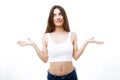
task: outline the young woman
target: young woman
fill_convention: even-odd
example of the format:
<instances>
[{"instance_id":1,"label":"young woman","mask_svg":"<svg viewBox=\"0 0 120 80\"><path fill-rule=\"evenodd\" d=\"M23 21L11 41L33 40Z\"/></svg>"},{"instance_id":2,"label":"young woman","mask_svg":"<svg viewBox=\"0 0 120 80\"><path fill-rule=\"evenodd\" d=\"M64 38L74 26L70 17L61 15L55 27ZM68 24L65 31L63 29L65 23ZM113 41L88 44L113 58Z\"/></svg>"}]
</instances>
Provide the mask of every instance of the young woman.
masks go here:
<instances>
[{"instance_id":1,"label":"young woman","mask_svg":"<svg viewBox=\"0 0 120 80\"><path fill-rule=\"evenodd\" d=\"M85 41L83 45L82 45L80 49L78 49L77 41L77 37L75 32L71 32L70 30L68 21L66 13L63 7L62 7L58 5L54 5L51 9L49 14L47 26L46 31L42 38L42 50L40 50L35 42L30 39L29 38L27 42L23 41L19 41L16 43L23 47L27 45L28 45L32 46L35 50L37 54L40 58L42 61L46 63L48 61L50 62L50 66L48 70L47 80L78 80L76 71L73 64L72 59L73 57L76 60L80 57L83 52L85 48L89 43L102 44L103 42L95 40L94 39L94 38L89 39Z\"/></svg>"}]
</instances>

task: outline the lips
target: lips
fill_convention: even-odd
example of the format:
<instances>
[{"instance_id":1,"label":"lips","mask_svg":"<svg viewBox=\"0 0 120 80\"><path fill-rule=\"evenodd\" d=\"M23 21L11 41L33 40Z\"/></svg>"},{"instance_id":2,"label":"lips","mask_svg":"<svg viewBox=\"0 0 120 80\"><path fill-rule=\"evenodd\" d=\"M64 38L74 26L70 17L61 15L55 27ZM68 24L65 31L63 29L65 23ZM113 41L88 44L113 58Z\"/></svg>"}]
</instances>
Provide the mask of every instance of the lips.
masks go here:
<instances>
[{"instance_id":1,"label":"lips","mask_svg":"<svg viewBox=\"0 0 120 80\"><path fill-rule=\"evenodd\" d=\"M63 21L61 20L57 20L54 22L60 23Z\"/></svg>"}]
</instances>

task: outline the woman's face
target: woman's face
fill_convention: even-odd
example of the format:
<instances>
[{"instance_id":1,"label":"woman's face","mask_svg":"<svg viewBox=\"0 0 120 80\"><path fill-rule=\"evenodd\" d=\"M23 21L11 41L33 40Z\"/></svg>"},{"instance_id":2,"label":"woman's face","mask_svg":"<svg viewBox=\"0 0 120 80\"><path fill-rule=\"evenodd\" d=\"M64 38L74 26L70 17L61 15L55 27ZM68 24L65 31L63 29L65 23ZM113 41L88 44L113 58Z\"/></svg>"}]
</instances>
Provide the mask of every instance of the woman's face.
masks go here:
<instances>
[{"instance_id":1,"label":"woman's face","mask_svg":"<svg viewBox=\"0 0 120 80\"><path fill-rule=\"evenodd\" d=\"M60 10L57 8L55 8L53 14L54 14L53 19L54 25L57 27L62 27L64 22L63 15L62 15Z\"/></svg>"}]
</instances>

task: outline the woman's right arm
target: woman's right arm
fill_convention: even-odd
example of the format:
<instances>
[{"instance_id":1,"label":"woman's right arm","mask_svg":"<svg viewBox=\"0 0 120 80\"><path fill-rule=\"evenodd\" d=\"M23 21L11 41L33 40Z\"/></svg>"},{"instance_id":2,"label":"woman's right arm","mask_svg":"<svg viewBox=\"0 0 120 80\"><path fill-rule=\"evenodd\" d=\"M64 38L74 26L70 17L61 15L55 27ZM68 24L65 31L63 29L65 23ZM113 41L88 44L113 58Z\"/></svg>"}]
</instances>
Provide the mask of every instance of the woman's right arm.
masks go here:
<instances>
[{"instance_id":1,"label":"woman's right arm","mask_svg":"<svg viewBox=\"0 0 120 80\"><path fill-rule=\"evenodd\" d=\"M42 50L40 50L36 43L30 39L28 37L28 41L27 42L23 41L19 41L16 43L23 47L27 45L28 45L32 46L41 60L45 63L48 61L48 57L47 48L47 37L45 33L42 38Z\"/></svg>"}]
</instances>

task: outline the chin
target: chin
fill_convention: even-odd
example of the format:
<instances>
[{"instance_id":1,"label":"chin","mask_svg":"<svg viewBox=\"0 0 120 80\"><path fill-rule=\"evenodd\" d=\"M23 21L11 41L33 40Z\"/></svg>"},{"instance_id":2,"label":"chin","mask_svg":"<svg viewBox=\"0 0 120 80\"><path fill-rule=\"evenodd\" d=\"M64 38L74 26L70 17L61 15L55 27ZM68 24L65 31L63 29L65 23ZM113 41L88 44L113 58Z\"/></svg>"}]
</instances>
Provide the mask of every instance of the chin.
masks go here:
<instances>
[{"instance_id":1,"label":"chin","mask_svg":"<svg viewBox=\"0 0 120 80\"><path fill-rule=\"evenodd\" d=\"M56 24L57 27L59 27L63 26L63 24Z\"/></svg>"}]
</instances>

